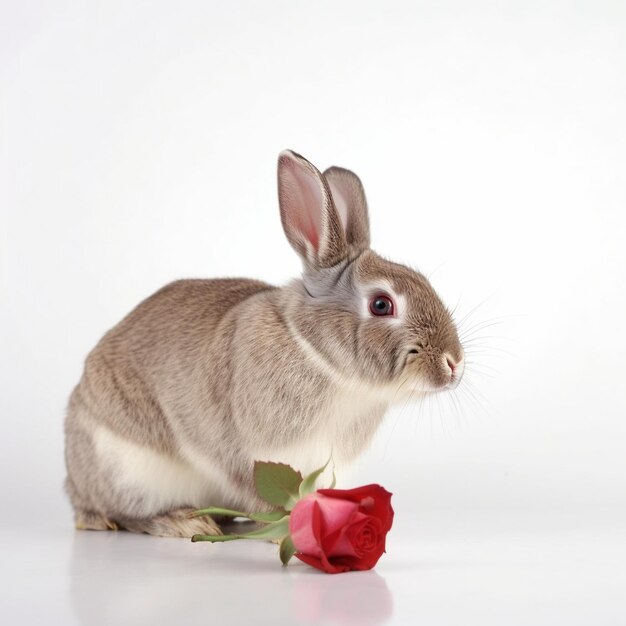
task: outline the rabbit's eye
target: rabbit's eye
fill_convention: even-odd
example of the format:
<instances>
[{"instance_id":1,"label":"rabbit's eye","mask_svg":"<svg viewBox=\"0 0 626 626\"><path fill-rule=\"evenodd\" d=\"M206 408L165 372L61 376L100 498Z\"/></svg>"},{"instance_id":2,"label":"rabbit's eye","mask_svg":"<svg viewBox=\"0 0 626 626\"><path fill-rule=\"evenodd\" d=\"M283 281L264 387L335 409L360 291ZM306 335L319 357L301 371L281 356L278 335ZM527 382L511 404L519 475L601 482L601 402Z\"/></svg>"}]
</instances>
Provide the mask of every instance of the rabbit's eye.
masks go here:
<instances>
[{"instance_id":1,"label":"rabbit's eye","mask_svg":"<svg viewBox=\"0 0 626 626\"><path fill-rule=\"evenodd\" d=\"M370 311L373 315L380 316L384 316L393 315L394 311L394 306L392 300L388 296L380 295L373 298L370 302L369 307Z\"/></svg>"}]
</instances>

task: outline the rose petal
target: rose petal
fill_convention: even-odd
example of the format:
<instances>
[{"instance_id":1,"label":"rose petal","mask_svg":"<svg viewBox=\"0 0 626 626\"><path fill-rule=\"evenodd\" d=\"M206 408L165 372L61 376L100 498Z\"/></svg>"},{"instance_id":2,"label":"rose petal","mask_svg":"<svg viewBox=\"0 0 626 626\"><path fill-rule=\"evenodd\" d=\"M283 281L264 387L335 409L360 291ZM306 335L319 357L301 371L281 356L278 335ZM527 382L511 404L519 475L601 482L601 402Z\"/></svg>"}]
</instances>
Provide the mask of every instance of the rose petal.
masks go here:
<instances>
[{"instance_id":1,"label":"rose petal","mask_svg":"<svg viewBox=\"0 0 626 626\"><path fill-rule=\"evenodd\" d=\"M392 525L394 512L390 502L392 494L379 485L374 484L364 486L349 490L333 489L320 489L317 493L330 498L352 501L357 503L363 507L363 512L376 517L382 522L384 533L388 532Z\"/></svg>"},{"instance_id":2,"label":"rose petal","mask_svg":"<svg viewBox=\"0 0 626 626\"><path fill-rule=\"evenodd\" d=\"M326 558L322 559L310 556L310 555L300 553L296 553L295 556L303 562L311 566L327 573L333 574L345 572L351 569L349 565L341 564L336 565L329 562Z\"/></svg>"},{"instance_id":3,"label":"rose petal","mask_svg":"<svg viewBox=\"0 0 626 626\"><path fill-rule=\"evenodd\" d=\"M324 551L329 557L340 556L353 556L360 559L365 558L366 554L380 552L376 560L378 560L384 551L384 533L382 533L382 523L377 518L359 513L355 516L354 522L344 528L338 537L331 551L327 549L324 540L323 547ZM367 530L371 534L370 540L366 545L364 534Z\"/></svg>"},{"instance_id":4,"label":"rose petal","mask_svg":"<svg viewBox=\"0 0 626 626\"><path fill-rule=\"evenodd\" d=\"M329 557L342 556L358 556L356 548L353 544L352 537L352 528L355 526L367 521L370 517L356 510L346 525L338 529L335 533L325 536L322 543L325 554Z\"/></svg>"},{"instance_id":5,"label":"rose petal","mask_svg":"<svg viewBox=\"0 0 626 626\"><path fill-rule=\"evenodd\" d=\"M358 511L358 504L352 501L326 497L316 492L307 496L296 503L291 513L289 522L290 534L298 551L316 556L320 555L321 538L334 533L345 525L354 513ZM318 520L318 527L315 533L311 524L314 512L318 510L322 518Z\"/></svg>"},{"instance_id":6,"label":"rose petal","mask_svg":"<svg viewBox=\"0 0 626 626\"><path fill-rule=\"evenodd\" d=\"M358 511L358 504L352 501L339 499L316 494L324 522L324 536L333 533L346 525L354 514Z\"/></svg>"},{"instance_id":7,"label":"rose petal","mask_svg":"<svg viewBox=\"0 0 626 626\"><path fill-rule=\"evenodd\" d=\"M290 515L289 524L290 535L295 546L298 551L316 557L321 556L321 514L316 499L304 498L295 505Z\"/></svg>"}]
</instances>

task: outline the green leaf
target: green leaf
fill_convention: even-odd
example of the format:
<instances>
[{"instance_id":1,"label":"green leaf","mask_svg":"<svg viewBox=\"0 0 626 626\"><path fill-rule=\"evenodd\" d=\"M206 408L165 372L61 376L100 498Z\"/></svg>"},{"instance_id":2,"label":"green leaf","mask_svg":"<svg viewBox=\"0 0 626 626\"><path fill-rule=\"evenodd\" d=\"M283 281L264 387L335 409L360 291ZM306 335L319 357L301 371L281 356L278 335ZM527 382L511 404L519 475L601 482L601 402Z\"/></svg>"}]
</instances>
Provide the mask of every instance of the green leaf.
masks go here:
<instances>
[{"instance_id":1,"label":"green leaf","mask_svg":"<svg viewBox=\"0 0 626 626\"><path fill-rule=\"evenodd\" d=\"M327 488L331 489L334 489L336 485L336 480L335 469L333 465L332 480L332 481L329 487Z\"/></svg>"},{"instance_id":2,"label":"green leaf","mask_svg":"<svg viewBox=\"0 0 626 626\"><path fill-rule=\"evenodd\" d=\"M260 497L269 503L283 508L290 511L298 498L298 489L302 481L302 475L288 465L279 463L256 461L254 468L254 474L256 489Z\"/></svg>"},{"instance_id":3,"label":"green leaf","mask_svg":"<svg viewBox=\"0 0 626 626\"><path fill-rule=\"evenodd\" d=\"M299 487L299 497L301 498L315 491L315 484L320 475L323 473L332 459L332 454L326 463L320 468L314 471L306 477L304 479L301 483Z\"/></svg>"},{"instance_id":4,"label":"green leaf","mask_svg":"<svg viewBox=\"0 0 626 626\"><path fill-rule=\"evenodd\" d=\"M286 535L283 539L280 544L279 553L282 564L286 566L295 553L296 552L296 548L290 535Z\"/></svg>"},{"instance_id":5,"label":"green leaf","mask_svg":"<svg viewBox=\"0 0 626 626\"><path fill-rule=\"evenodd\" d=\"M267 523L269 522L278 521L284 517L288 513L283 509L279 509L272 511L268 512L252 513L247 514L248 518L254 521Z\"/></svg>"}]
</instances>

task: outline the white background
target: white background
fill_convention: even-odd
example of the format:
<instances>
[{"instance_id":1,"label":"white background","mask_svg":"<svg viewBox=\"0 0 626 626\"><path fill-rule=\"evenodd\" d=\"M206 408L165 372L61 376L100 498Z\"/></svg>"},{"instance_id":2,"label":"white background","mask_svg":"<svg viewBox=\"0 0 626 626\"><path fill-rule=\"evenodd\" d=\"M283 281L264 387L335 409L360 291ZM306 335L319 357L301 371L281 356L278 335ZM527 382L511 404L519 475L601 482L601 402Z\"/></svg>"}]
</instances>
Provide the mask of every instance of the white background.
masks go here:
<instances>
[{"instance_id":1,"label":"white background","mask_svg":"<svg viewBox=\"0 0 626 626\"><path fill-rule=\"evenodd\" d=\"M10 551L3 588L13 618L105 623L95 588L121 578L117 594L136 581L134 566L145 574L140 591L117 604L116 623L138 623L179 615L237 617L225 595L200 607L196 595L171 595L169 612L153 599L174 585L163 572L195 562L194 584L211 588L218 565L237 590L243 575L251 587L275 569L271 546L256 546L250 571L241 547L222 546L213 568L206 551L178 542L87 533L75 538L63 490L62 422L67 397L80 376L83 359L102 334L145 297L170 280L185 277L249 276L281 284L299 272L299 261L282 235L276 199L275 162L280 149L293 148L322 168L335 164L354 169L364 182L370 206L373 246L382 255L421 269L456 313L472 340L466 378L457 395L392 410L371 449L356 466L352 484L376 481L394 492L397 527L375 575L346 575L382 592L390 610L366 613L371 622L478 623L625 623L626 491L626 393L624 386L626 295L626 5L622 2L138 2L1 2L0 7L0 355L0 475L3 549ZM352 613L285 611L284 623L350 623ZM329 582L311 582L318 608L342 601ZM289 573L292 603L299 608L299 568ZM33 585L41 595L39 604L29 602ZM229 555L239 555L241 568L233 568Z\"/></svg>"}]
</instances>

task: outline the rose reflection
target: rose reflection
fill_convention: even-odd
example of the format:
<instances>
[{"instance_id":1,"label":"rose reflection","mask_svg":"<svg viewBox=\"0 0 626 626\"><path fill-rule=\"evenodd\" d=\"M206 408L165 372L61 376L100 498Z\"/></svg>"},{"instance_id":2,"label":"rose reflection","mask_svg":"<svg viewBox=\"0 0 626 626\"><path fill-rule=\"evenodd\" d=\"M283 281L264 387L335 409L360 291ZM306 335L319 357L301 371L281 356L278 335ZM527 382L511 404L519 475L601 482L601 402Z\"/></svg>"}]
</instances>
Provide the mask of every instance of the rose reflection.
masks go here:
<instances>
[{"instance_id":1,"label":"rose reflection","mask_svg":"<svg viewBox=\"0 0 626 626\"><path fill-rule=\"evenodd\" d=\"M291 609L295 623L352 626L372 626L381 624L391 616L393 611L393 598L384 578L373 571L338 574L330 575L298 567L298 571L293 571L293 583L291 597Z\"/></svg>"},{"instance_id":2,"label":"rose reflection","mask_svg":"<svg viewBox=\"0 0 626 626\"><path fill-rule=\"evenodd\" d=\"M81 532L76 533L69 565L71 578L70 592L78 623L88 626L167 625L205 626L218 623L249 623L258 626L307 625L326 626L373 626L384 623L393 613L392 595L384 579L374 571L353 572L331 575L320 572L295 560L285 569L279 563L276 545L258 542L235 542L231 544L193 544L187 540L151 537L122 532Z\"/></svg>"}]
</instances>

